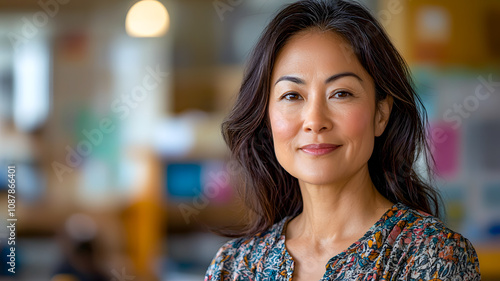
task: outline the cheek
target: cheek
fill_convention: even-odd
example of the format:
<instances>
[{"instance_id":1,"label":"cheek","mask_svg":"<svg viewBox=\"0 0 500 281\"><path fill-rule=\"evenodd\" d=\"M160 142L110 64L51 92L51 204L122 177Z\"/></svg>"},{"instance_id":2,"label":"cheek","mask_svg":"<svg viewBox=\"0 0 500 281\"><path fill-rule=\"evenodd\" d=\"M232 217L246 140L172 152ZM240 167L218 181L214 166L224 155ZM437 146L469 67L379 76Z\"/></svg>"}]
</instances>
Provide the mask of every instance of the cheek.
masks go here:
<instances>
[{"instance_id":1,"label":"cheek","mask_svg":"<svg viewBox=\"0 0 500 281\"><path fill-rule=\"evenodd\" d=\"M351 108L348 114L344 115L342 119L338 121L343 123L337 126L342 128L341 136L343 135L347 144L345 157L354 165L361 165L367 162L370 156L373 152L374 137L373 128L373 119L372 112L363 106L364 107Z\"/></svg>"},{"instance_id":2,"label":"cheek","mask_svg":"<svg viewBox=\"0 0 500 281\"><path fill-rule=\"evenodd\" d=\"M280 112L270 112L269 116L271 125L271 129L275 148L277 153L280 151L287 150L291 149L292 142L296 135L298 126L297 119L287 117L287 114L283 114Z\"/></svg>"},{"instance_id":3,"label":"cheek","mask_svg":"<svg viewBox=\"0 0 500 281\"><path fill-rule=\"evenodd\" d=\"M358 139L360 141L366 137L366 138L370 137L374 137L373 126L373 112L369 110L366 110L366 107L361 107L350 110L344 121L344 125L342 126L346 131L344 133L354 139Z\"/></svg>"}]
</instances>

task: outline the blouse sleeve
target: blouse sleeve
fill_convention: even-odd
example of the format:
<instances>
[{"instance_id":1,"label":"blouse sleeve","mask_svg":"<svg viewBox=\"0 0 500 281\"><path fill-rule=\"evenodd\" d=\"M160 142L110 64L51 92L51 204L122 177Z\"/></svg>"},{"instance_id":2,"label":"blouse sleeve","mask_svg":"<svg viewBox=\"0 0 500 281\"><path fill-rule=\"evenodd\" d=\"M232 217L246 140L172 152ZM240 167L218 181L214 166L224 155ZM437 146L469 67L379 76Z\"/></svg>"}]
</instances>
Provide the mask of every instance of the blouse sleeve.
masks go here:
<instances>
[{"instance_id":1,"label":"blouse sleeve","mask_svg":"<svg viewBox=\"0 0 500 281\"><path fill-rule=\"evenodd\" d=\"M440 235L432 236L421 243L419 248L412 260L412 264L407 276L400 280L429 280L452 281L472 281L481 280L478 259L476 252L469 240L457 233L450 233Z\"/></svg>"}]
</instances>

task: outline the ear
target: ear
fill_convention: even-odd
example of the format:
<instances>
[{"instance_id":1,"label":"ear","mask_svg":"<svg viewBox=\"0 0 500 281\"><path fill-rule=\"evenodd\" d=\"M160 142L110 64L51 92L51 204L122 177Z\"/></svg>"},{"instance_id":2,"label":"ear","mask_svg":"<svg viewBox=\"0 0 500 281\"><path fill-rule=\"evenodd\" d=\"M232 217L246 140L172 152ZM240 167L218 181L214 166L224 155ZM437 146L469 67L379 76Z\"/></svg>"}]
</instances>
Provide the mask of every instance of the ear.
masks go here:
<instances>
[{"instance_id":1,"label":"ear","mask_svg":"<svg viewBox=\"0 0 500 281\"><path fill-rule=\"evenodd\" d=\"M383 134L389 119L393 104L393 100L392 95L388 94L385 99L379 102L377 111L375 115L375 121L374 119L375 125L375 136L377 137Z\"/></svg>"}]
</instances>

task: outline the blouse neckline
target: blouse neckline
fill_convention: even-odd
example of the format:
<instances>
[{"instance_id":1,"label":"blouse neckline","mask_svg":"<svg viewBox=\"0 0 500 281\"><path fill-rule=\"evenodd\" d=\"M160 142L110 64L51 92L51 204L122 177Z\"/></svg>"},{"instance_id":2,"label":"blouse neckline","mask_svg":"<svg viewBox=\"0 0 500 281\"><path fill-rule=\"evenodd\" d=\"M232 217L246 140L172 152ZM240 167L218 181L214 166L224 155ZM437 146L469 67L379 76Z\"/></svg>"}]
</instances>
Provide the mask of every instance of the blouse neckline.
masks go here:
<instances>
[{"instance_id":1,"label":"blouse neckline","mask_svg":"<svg viewBox=\"0 0 500 281\"><path fill-rule=\"evenodd\" d=\"M386 221L395 215L398 210L403 208L405 206L403 204L398 202L391 207L366 231L364 235L344 250L331 258L329 260L325 266L326 268L336 260L340 259L349 253L353 251L360 245L371 238L375 232L383 227ZM294 267L294 263L293 259L289 253L285 243L286 238L285 235L288 224L295 216L288 216L283 219L278 232L279 234L279 240L282 240L286 262L286 263L290 265L293 271Z\"/></svg>"}]
</instances>

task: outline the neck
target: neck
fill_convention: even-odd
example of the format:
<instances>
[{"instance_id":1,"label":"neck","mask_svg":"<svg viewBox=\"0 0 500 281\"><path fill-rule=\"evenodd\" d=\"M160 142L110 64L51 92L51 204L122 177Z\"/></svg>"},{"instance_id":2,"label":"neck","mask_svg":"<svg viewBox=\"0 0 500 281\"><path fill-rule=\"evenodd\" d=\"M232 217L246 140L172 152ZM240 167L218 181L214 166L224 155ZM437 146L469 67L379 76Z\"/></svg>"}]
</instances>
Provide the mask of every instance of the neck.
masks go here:
<instances>
[{"instance_id":1,"label":"neck","mask_svg":"<svg viewBox=\"0 0 500 281\"><path fill-rule=\"evenodd\" d=\"M291 238L306 238L312 241L321 242L327 240L341 240L354 235L364 234L393 204L379 193L376 189L369 175L368 167L366 166L355 175L344 181L333 184L323 185L315 185L308 183L299 181L301 191L303 200L303 212L294 219L294 227L289 233Z\"/></svg>"}]
</instances>

